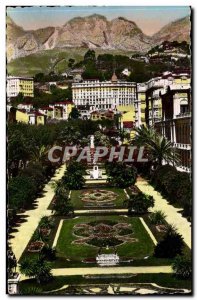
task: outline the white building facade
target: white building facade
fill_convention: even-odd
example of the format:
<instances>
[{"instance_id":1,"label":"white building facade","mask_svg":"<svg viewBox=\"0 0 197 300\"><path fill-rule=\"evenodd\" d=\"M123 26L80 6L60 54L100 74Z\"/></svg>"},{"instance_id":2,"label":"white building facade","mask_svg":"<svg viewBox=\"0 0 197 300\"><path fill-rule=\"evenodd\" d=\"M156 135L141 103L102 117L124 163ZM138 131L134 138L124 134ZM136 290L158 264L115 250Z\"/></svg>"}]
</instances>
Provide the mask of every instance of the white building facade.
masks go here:
<instances>
[{"instance_id":1,"label":"white building facade","mask_svg":"<svg viewBox=\"0 0 197 300\"><path fill-rule=\"evenodd\" d=\"M111 81L105 81L101 82L98 80L89 80L78 83L72 83L72 91L73 101L76 106L89 106L90 110L107 109L116 109L116 107L121 105L125 106L129 105L134 104L134 100L136 99L136 93L137 89L136 87L136 83L132 82L121 81L117 80L116 74L114 74Z\"/></svg>"},{"instance_id":2,"label":"white building facade","mask_svg":"<svg viewBox=\"0 0 197 300\"><path fill-rule=\"evenodd\" d=\"M20 93L24 94L22 95L28 97L33 97L34 95L34 85L33 78L27 77L22 77L8 76L7 79L7 96L8 98L15 97Z\"/></svg>"}]
</instances>

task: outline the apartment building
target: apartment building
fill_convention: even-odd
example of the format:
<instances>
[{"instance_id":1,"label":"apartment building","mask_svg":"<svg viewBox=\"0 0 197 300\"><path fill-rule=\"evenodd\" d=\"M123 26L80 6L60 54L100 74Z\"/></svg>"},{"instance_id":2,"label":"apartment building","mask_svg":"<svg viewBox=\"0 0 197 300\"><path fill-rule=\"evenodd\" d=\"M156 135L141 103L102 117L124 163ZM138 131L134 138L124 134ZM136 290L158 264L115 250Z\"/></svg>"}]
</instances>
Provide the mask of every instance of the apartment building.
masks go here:
<instances>
[{"instance_id":1,"label":"apartment building","mask_svg":"<svg viewBox=\"0 0 197 300\"><path fill-rule=\"evenodd\" d=\"M189 84L183 84L180 80L179 83L175 83L166 87L166 90L160 93L162 101L162 120L156 121L154 125L158 132L159 132L172 142L180 157L180 166L176 168L182 171L191 172L191 89Z\"/></svg>"},{"instance_id":2,"label":"apartment building","mask_svg":"<svg viewBox=\"0 0 197 300\"><path fill-rule=\"evenodd\" d=\"M190 75L187 73L178 73L164 72L162 76L154 78L153 78L146 83L146 110L145 112L146 124L150 126L153 126L154 124L162 119L162 104L161 93L165 93L165 92L168 87L169 86L178 84L186 87L190 86Z\"/></svg>"},{"instance_id":3,"label":"apartment building","mask_svg":"<svg viewBox=\"0 0 197 300\"><path fill-rule=\"evenodd\" d=\"M137 96L134 102L135 116L135 127L139 127L143 125L145 126L146 124L145 114L146 104L146 93L147 87L145 83L138 83L137 86Z\"/></svg>"},{"instance_id":4,"label":"apartment building","mask_svg":"<svg viewBox=\"0 0 197 300\"><path fill-rule=\"evenodd\" d=\"M85 106L89 105L91 111L102 109L116 109L117 105L118 106L124 105L122 106L134 105L134 101L136 98L137 91L137 87L136 83L132 82L121 81L117 79L117 77L114 73L110 81L105 81L101 82L98 80L86 80L82 82L78 83L72 83L72 89L73 101L76 106Z\"/></svg>"},{"instance_id":5,"label":"apartment building","mask_svg":"<svg viewBox=\"0 0 197 300\"><path fill-rule=\"evenodd\" d=\"M9 101L9 98L15 97L20 93L21 93L26 97L33 97L34 95L34 85L33 78L27 77L22 77L8 76L7 79L7 96Z\"/></svg>"}]
</instances>

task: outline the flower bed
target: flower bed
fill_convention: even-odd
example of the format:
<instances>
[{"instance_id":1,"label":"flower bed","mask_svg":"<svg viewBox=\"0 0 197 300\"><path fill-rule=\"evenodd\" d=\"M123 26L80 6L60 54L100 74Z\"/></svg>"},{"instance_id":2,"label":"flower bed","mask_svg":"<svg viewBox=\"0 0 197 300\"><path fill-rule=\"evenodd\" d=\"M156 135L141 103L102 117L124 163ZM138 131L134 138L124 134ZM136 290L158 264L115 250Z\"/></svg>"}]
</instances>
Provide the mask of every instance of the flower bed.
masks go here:
<instances>
[{"instance_id":1,"label":"flower bed","mask_svg":"<svg viewBox=\"0 0 197 300\"><path fill-rule=\"evenodd\" d=\"M113 203L116 199L117 195L115 192L106 190L98 189L94 190L88 190L84 191L80 197L82 202L84 202L86 207L91 206L101 206L105 207L110 206L115 206L115 204Z\"/></svg>"},{"instance_id":2,"label":"flower bed","mask_svg":"<svg viewBox=\"0 0 197 300\"><path fill-rule=\"evenodd\" d=\"M108 221L107 220L103 222L101 222L97 221L88 223L89 224L76 224L73 229L73 233L76 237L80 237L76 240L72 242L75 244L86 244L98 247L113 247L121 244L125 242L134 242L137 240L132 237L133 231L131 227L131 224L125 223L120 223Z\"/></svg>"},{"instance_id":3,"label":"flower bed","mask_svg":"<svg viewBox=\"0 0 197 300\"><path fill-rule=\"evenodd\" d=\"M49 235L51 231L51 229L46 228L42 227L44 228L40 228L40 231L43 236L49 236Z\"/></svg>"},{"instance_id":4,"label":"flower bed","mask_svg":"<svg viewBox=\"0 0 197 300\"><path fill-rule=\"evenodd\" d=\"M34 241L36 242L31 242L28 247L28 252L32 252L37 253L41 251L45 244L44 242L40 241Z\"/></svg>"}]
</instances>

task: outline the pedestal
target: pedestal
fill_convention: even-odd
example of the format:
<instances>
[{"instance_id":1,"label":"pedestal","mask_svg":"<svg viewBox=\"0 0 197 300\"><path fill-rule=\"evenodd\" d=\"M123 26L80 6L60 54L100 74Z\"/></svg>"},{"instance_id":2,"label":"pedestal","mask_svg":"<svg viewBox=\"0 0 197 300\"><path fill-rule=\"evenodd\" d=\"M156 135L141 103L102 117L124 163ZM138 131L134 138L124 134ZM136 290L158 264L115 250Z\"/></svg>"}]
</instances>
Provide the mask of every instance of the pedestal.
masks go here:
<instances>
[{"instance_id":1,"label":"pedestal","mask_svg":"<svg viewBox=\"0 0 197 300\"><path fill-rule=\"evenodd\" d=\"M19 294L19 289L18 284L20 279L20 275L21 274L17 273L12 277L14 278L8 278L8 294L12 295L15 294Z\"/></svg>"}]
</instances>

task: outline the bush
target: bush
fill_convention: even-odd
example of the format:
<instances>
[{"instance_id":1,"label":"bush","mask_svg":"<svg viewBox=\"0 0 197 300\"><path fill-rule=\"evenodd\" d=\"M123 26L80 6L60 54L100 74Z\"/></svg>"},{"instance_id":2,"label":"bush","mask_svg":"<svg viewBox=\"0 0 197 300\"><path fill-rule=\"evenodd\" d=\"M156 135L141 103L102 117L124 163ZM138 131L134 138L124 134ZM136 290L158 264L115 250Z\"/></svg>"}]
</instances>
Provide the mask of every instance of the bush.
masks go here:
<instances>
[{"instance_id":1,"label":"bush","mask_svg":"<svg viewBox=\"0 0 197 300\"><path fill-rule=\"evenodd\" d=\"M42 248L41 253L43 255L44 259L51 261L54 261L56 258L56 250L52 248L48 245L46 245Z\"/></svg>"},{"instance_id":2,"label":"bush","mask_svg":"<svg viewBox=\"0 0 197 300\"><path fill-rule=\"evenodd\" d=\"M65 186L64 179L62 179L58 184L55 190L55 201L53 205L53 210L55 210L57 215L68 215L71 213L73 213L73 207L71 203L69 198L68 197L68 191Z\"/></svg>"},{"instance_id":3,"label":"bush","mask_svg":"<svg viewBox=\"0 0 197 300\"><path fill-rule=\"evenodd\" d=\"M150 219L151 223L155 225L159 225L164 224L166 215L161 211L159 210L157 211L155 211L151 214Z\"/></svg>"},{"instance_id":4,"label":"bush","mask_svg":"<svg viewBox=\"0 0 197 300\"><path fill-rule=\"evenodd\" d=\"M21 263L20 268L20 272L26 276L28 276L36 279L39 284L47 283L48 282L53 278L51 272L51 267L49 263L45 261L43 257L40 256L33 259L24 259Z\"/></svg>"},{"instance_id":5,"label":"bush","mask_svg":"<svg viewBox=\"0 0 197 300\"><path fill-rule=\"evenodd\" d=\"M29 177L25 176L20 176L12 178L11 178L8 185L9 207L11 209L15 209L17 210L21 208L26 208L30 203L31 205L33 201L36 197L36 192L37 192L33 179Z\"/></svg>"},{"instance_id":6,"label":"bush","mask_svg":"<svg viewBox=\"0 0 197 300\"><path fill-rule=\"evenodd\" d=\"M107 173L108 177L107 181L113 186L119 187L121 188L125 188L135 184L137 175L137 170L133 167L121 162L111 162L113 163L107 162L105 165L106 171L106 175Z\"/></svg>"},{"instance_id":7,"label":"bush","mask_svg":"<svg viewBox=\"0 0 197 300\"><path fill-rule=\"evenodd\" d=\"M192 266L191 259L189 257L183 256L177 255L179 256L176 256L172 265L172 268L176 276L177 277L181 279L190 279L192 275Z\"/></svg>"},{"instance_id":8,"label":"bush","mask_svg":"<svg viewBox=\"0 0 197 300\"><path fill-rule=\"evenodd\" d=\"M173 258L177 255L181 255L184 244L182 236L178 233L177 233L175 229L171 227L169 227L166 233L161 241L159 241L155 248L154 255L155 257L164 258Z\"/></svg>"},{"instance_id":9,"label":"bush","mask_svg":"<svg viewBox=\"0 0 197 300\"><path fill-rule=\"evenodd\" d=\"M183 216L190 216L191 218L192 212L191 210L192 196L191 181L188 173L182 172L177 171L176 168L173 167L169 165L165 165L158 168L154 173L152 177L151 182L157 190L158 190L167 198L170 203L175 203L179 201L180 205L184 208Z\"/></svg>"},{"instance_id":10,"label":"bush","mask_svg":"<svg viewBox=\"0 0 197 300\"><path fill-rule=\"evenodd\" d=\"M131 214L135 213L140 214L147 213L147 212L149 208L154 206L154 200L152 196L144 194L145 193L140 192L136 195L131 196L131 197L128 202L128 213Z\"/></svg>"}]
</instances>

